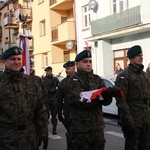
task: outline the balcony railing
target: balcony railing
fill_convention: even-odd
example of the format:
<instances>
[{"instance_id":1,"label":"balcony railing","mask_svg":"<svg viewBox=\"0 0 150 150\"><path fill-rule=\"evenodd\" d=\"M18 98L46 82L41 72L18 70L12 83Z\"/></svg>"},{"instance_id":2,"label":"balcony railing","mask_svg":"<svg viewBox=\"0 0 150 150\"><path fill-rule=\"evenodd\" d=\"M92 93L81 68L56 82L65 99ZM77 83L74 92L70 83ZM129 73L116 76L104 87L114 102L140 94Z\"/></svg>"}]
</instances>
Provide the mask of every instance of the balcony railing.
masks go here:
<instances>
[{"instance_id":1,"label":"balcony railing","mask_svg":"<svg viewBox=\"0 0 150 150\"><path fill-rule=\"evenodd\" d=\"M75 40L75 22L73 21L69 21L65 22L56 26L52 28L51 32L52 38L52 42L59 41L59 42L64 41L71 40Z\"/></svg>"},{"instance_id":2,"label":"balcony railing","mask_svg":"<svg viewBox=\"0 0 150 150\"><path fill-rule=\"evenodd\" d=\"M5 50L11 47L16 45L16 42L13 42L9 43L11 42L6 42L5 45Z\"/></svg>"},{"instance_id":3,"label":"balcony railing","mask_svg":"<svg viewBox=\"0 0 150 150\"><path fill-rule=\"evenodd\" d=\"M14 12L14 16L18 22L19 20L19 14L21 14L21 16L26 16L27 14L27 18L26 22L28 22L32 21L32 8L31 7L29 8L23 7L19 7L15 9Z\"/></svg>"},{"instance_id":4,"label":"balcony railing","mask_svg":"<svg viewBox=\"0 0 150 150\"><path fill-rule=\"evenodd\" d=\"M14 29L19 28L19 26L17 22L16 21L15 17L13 15L11 16L5 16L4 19L4 27L6 28L10 28Z\"/></svg>"},{"instance_id":5,"label":"balcony railing","mask_svg":"<svg viewBox=\"0 0 150 150\"><path fill-rule=\"evenodd\" d=\"M120 29L136 25L141 23L140 8L140 6L139 6L132 8L125 11L119 12L121 13L116 14L100 19L93 21L91 21L91 27L92 35L94 35L106 33Z\"/></svg>"}]
</instances>

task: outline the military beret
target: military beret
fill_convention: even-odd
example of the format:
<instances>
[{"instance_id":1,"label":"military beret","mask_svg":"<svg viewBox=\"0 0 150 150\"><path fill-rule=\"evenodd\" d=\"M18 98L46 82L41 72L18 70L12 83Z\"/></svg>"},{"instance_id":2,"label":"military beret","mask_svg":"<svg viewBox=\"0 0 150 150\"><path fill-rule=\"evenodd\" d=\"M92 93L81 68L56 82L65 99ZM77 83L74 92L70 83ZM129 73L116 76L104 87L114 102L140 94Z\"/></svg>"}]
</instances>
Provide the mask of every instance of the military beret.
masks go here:
<instances>
[{"instance_id":1,"label":"military beret","mask_svg":"<svg viewBox=\"0 0 150 150\"><path fill-rule=\"evenodd\" d=\"M4 51L4 53L3 53L1 58L4 59L5 59L12 55L18 55L22 53L22 52L21 48L17 46L12 46L14 47L11 47Z\"/></svg>"},{"instance_id":2,"label":"military beret","mask_svg":"<svg viewBox=\"0 0 150 150\"><path fill-rule=\"evenodd\" d=\"M133 58L135 56L140 53L142 53L142 49L141 46L137 45L134 46L129 49L128 48L127 55L128 58Z\"/></svg>"},{"instance_id":3,"label":"military beret","mask_svg":"<svg viewBox=\"0 0 150 150\"><path fill-rule=\"evenodd\" d=\"M49 66L45 68L44 71L48 71L52 70L52 67Z\"/></svg>"},{"instance_id":4,"label":"military beret","mask_svg":"<svg viewBox=\"0 0 150 150\"><path fill-rule=\"evenodd\" d=\"M69 67L75 66L75 62L73 61L70 61L66 62L63 66L64 68Z\"/></svg>"},{"instance_id":5,"label":"military beret","mask_svg":"<svg viewBox=\"0 0 150 150\"><path fill-rule=\"evenodd\" d=\"M84 50L78 54L75 59L76 62L77 60L77 62L84 58L91 58L92 56L90 50Z\"/></svg>"}]
</instances>

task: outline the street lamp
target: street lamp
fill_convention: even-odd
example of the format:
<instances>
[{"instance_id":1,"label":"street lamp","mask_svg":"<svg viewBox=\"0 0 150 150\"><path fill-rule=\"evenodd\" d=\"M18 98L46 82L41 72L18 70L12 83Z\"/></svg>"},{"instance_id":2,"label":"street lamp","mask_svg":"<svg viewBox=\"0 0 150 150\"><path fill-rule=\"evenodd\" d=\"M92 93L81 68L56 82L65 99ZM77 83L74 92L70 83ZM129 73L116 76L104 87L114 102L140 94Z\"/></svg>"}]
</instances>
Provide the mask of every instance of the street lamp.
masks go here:
<instances>
[{"instance_id":1,"label":"street lamp","mask_svg":"<svg viewBox=\"0 0 150 150\"><path fill-rule=\"evenodd\" d=\"M68 40L66 43L66 48L67 50L71 50L73 48L73 44L72 40Z\"/></svg>"},{"instance_id":2,"label":"street lamp","mask_svg":"<svg viewBox=\"0 0 150 150\"><path fill-rule=\"evenodd\" d=\"M98 2L95 0L90 0L88 4L89 8L89 9L94 10L92 11L96 13L98 9Z\"/></svg>"}]
</instances>

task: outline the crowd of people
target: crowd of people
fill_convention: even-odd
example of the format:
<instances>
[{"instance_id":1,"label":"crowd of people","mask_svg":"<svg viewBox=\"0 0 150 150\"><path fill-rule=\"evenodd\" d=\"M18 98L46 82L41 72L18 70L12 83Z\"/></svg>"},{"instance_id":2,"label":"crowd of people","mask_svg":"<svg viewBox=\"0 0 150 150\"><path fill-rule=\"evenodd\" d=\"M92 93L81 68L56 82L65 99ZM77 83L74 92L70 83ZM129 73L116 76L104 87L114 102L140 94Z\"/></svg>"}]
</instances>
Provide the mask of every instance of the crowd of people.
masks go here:
<instances>
[{"instance_id":1,"label":"crowd of people","mask_svg":"<svg viewBox=\"0 0 150 150\"><path fill-rule=\"evenodd\" d=\"M25 74L22 67L22 51L17 45L6 50L2 55L2 61L5 66L4 72L0 73L0 149L7 150L38 150L41 145L46 150L48 146L48 129L49 119L51 120L52 126L52 134L57 135L57 126L58 120L63 124L66 129L66 136L67 150L105 150L104 123L102 106L108 106L112 101L112 97L116 97L116 104L119 111L120 123L125 140L124 150L150 150L150 110L149 106L150 94L150 79L149 75L150 71L150 64L146 71L143 71L143 55L141 46L136 45L128 49L127 56L130 61L130 63L124 71L118 62L114 74L117 75L115 85L116 86L107 88L102 78L99 76L93 73L92 64L92 56L90 50L82 50L75 58L75 60L66 62L63 66L66 72L66 76L61 82L52 74L52 67L49 66L44 69L46 75L42 78L35 75L34 62L30 60L30 75Z\"/></svg>"}]
</instances>

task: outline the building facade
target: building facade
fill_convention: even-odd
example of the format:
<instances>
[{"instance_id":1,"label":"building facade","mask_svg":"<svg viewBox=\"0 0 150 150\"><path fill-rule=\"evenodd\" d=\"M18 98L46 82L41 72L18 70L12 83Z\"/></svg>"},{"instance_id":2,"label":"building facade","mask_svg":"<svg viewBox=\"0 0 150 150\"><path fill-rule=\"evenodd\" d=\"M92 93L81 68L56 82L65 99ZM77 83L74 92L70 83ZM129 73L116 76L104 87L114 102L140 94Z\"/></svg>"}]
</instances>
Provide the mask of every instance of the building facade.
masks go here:
<instances>
[{"instance_id":1,"label":"building facade","mask_svg":"<svg viewBox=\"0 0 150 150\"><path fill-rule=\"evenodd\" d=\"M0 57L5 50L12 46L17 45L19 46L20 42L20 40L18 37L18 35L23 34L28 35L32 35L32 1L28 0L0 0ZM32 39L30 40L29 41L29 49L30 57L32 60L33 56L33 39ZM4 68L3 64L0 61L0 70L2 71Z\"/></svg>"},{"instance_id":2,"label":"building facade","mask_svg":"<svg viewBox=\"0 0 150 150\"><path fill-rule=\"evenodd\" d=\"M113 72L115 68L116 63L120 63L123 69L125 69L128 63L127 57L126 56L126 52L131 46L136 45L141 45L143 49L143 54L145 70L150 61L149 55L150 39L150 15L149 6L150 2L146 0L100 0L102 1L96 0L83 0L85 1L76 0L76 19L77 37L78 53L85 48L87 42L90 49L93 55L93 66L94 72L102 76L109 76L113 75Z\"/></svg>"},{"instance_id":3,"label":"building facade","mask_svg":"<svg viewBox=\"0 0 150 150\"><path fill-rule=\"evenodd\" d=\"M34 0L33 3L33 16L34 18L32 23L33 27L34 43L34 54L35 68L36 74L40 76L44 74L44 69L46 66L50 66L53 68L53 72L56 76L57 75L61 72L62 72L62 76L66 77L65 71L63 71L63 64L67 61L71 60L71 61L75 59L76 53L76 38L75 23L74 4L74 0ZM70 49L66 48L66 45L69 41L71 46Z\"/></svg>"}]
</instances>

